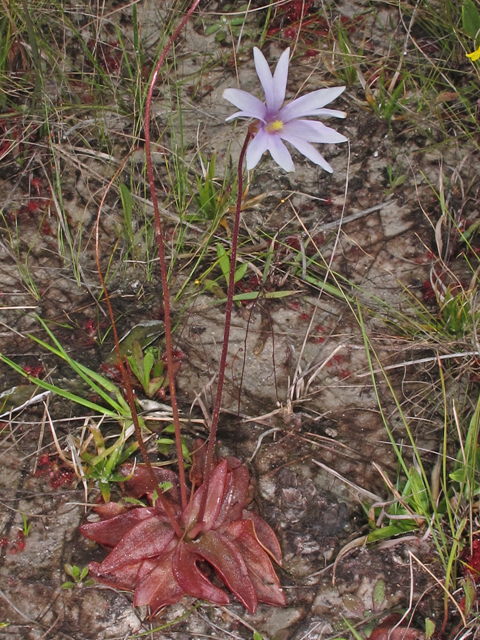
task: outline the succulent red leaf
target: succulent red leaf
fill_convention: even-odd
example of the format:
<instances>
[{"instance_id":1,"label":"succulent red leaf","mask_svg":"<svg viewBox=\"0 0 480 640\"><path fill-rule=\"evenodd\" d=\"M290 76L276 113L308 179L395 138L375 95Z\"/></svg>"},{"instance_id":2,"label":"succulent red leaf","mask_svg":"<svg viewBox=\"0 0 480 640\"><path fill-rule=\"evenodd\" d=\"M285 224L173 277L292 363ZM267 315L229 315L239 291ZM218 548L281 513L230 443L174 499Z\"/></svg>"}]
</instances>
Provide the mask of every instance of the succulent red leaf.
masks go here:
<instances>
[{"instance_id":1,"label":"succulent red leaf","mask_svg":"<svg viewBox=\"0 0 480 640\"><path fill-rule=\"evenodd\" d=\"M192 554L196 553L214 567L222 580L251 613L255 613L257 606L257 597L252 583L249 577L247 567L241 553L233 542L217 531L210 530L200 537L198 541L191 542L184 545Z\"/></svg>"},{"instance_id":2,"label":"succulent red leaf","mask_svg":"<svg viewBox=\"0 0 480 640\"><path fill-rule=\"evenodd\" d=\"M104 572L101 568L101 564L94 562L88 564L89 572L89 576L104 584L118 589L132 591L135 589L138 572L143 562L138 562L134 564L124 566L120 569L116 571Z\"/></svg>"},{"instance_id":3,"label":"succulent red leaf","mask_svg":"<svg viewBox=\"0 0 480 640\"><path fill-rule=\"evenodd\" d=\"M374 640L422 640L426 636L420 631L411 627L399 626L401 627L376 627L371 633L370 637Z\"/></svg>"},{"instance_id":4,"label":"succulent red leaf","mask_svg":"<svg viewBox=\"0 0 480 640\"><path fill-rule=\"evenodd\" d=\"M176 491L171 492L170 500L184 533L175 533L173 525L158 506L134 507L125 512L123 506L99 509L103 518L100 522L83 524L80 531L87 537L113 549L101 564L89 563L90 574L99 581L113 587L134 591L134 605L149 605L154 614L162 607L177 602L184 594L224 605L230 602L228 594L210 581L208 567L215 570L218 577L251 613L255 613L258 601L279 606L285 605L285 598L274 570L270 558L281 564L281 550L274 532L260 516L244 508L247 497L249 481L248 470L234 457L217 461L211 476L202 523L197 521L201 502L206 490L205 485L199 486L181 516ZM125 484L125 489L137 498L145 496L152 503L152 484L144 467L124 467L122 473L134 475ZM171 482L178 488L178 479L162 470L158 480ZM201 476L197 470L194 474L197 482Z\"/></svg>"},{"instance_id":5,"label":"succulent red leaf","mask_svg":"<svg viewBox=\"0 0 480 640\"><path fill-rule=\"evenodd\" d=\"M85 536L105 546L109 546L113 547L120 543L123 537L136 525L140 522L154 516L157 511L153 508L135 508L127 512L110 518L109 519L83 525L80 528L81 533Z\"/></svg>"},{"instance_id":6,"label":"succulent red leaf","mask_svg":"<svg viewBox=\"0 0 480 640\"><path fill-rule=\"evenodd\" d=\"M146 466L142 465L135 466L130 463L126 463L121 466L121 473L127 477L133 475L132 477L125 481L125 490L128 495L137 499L157 489ZM163 468L153 468L154 474L159 484L167 482L172 483L172 488L165 492L165 496L170 503L178 505L180 500L178 481L178 477L174 472L169 469Z\"/></svg>"},{"instance_id":7,"label":"succulent red leaf","mask_svg":"<svg viewBox=\"0 0 480 640\"><path fill-rule=\"evenodd\" d=\"M227 477L228 465L226 460L222 460L213 471L209 488L203 520L202 531L209 531L215 523L222 504ZM195 493L192 499L181 518L187 532L187 534L194 524L198 524L197 519L203 495L206 489L203 484Z\"/></svg>"},{"instance_id":8,"label":"succulent red leaf","mask_svg":"<svg viewBox=\"0 0 480 640\"><path fill-rule=\"evenodd\" d=\"M242 511L243 519L248 519L252 520L254 526L255 536L259 543L274 560L278 565L282 566L282 555L280 546L277 538L274 532L271 528L259 515L252 511L245 509Z\"/></svg>"},{"instance_id":9,"label":"succulent red leaf","mask_svg":"<svg viewBox=\"0 0 480 640\"><path fill-rule=\"evenodd\" d=\"M175 604L185 593L184 589L178 584L173 573L172 564L172 557L175 550L173 549L159 560L153 564L153 568L140 578L140 575L135 590L134 603L135 606L150 605L153 611L156 611L162 607L171 604Z\"/></svg>"},{"instance_id":10,"label":"succulent red leaf","mask_svg":"<svg viewBox=\"0 0 480 640\"><path fill-rule=\"evenodd\" d=\"M247 468L242 465L233 469L228 476L223 501L216 522L217 528L224 523L242 519L242 513L247 497L249 482L249 474Z\"/></svg>"},{"instance_id":11,"label":"succulent red leaf","mask_svg":"<svg viewBox=\"0 0 480 640\"><path fill-rule=\"evenodd\" d=\"M173 528L159 516L154 516L140 522L131 529L126 534L107 557L100 565L100 570L107 573L148 558L152 558L163 553L174 536Z\"/></svg>"},{"instance_id":12,"label":"succulent red leaf","mask_svg":"<svg viewBox=\"0 0 480 640\"><path fill-rule=\"evenodd\" d=\"M480 581L480 538L476 537L471 546L466 546L461 554L462 570L463 575L470 575L476 584Z\"/></svg>"},{"instance_id":13,"label":"succulent red leaf","mask_svg":"<svg viewBox=\"0 0 480 640\"><path fill-rule=\"evenodd\" d=\"M245 562L249 577L254 587L258 601L277 606L284 606L286 603L285 596L282 590L277 576L272 566L269 556L256 539L252 520L244 520L230 523L223 529L223 533L232 541L240 552Z\"/></svg>"},{"instance_id":14,"label":"succulent red leaf","mask_svg":"<svg viewBox=\"0 0 480 640\"><path fill-rule=\"evenodd\" d=\"M113 502L107 503L101 503L97 505L93 508L96 513L103 519L113 518L114 517L127 512L132 508L131 506L121 502L117 503Z\"/></svg>"},{"instance_id":15,"label":"succulent red leaf","mask_svg":"<svg viewBox=\"0 0 480 640\"><path fill-rule=\"evenodd\" d=\"M223 605L229 604L230 600L227 594L222 590L214 586L206 576L200 570L197 563L203 559L197 554L186 544L179 544L173 559L173 572L177 582L180 586L185 594L191 595L198 598L204 599L212 603Z\"/></svg>"}]
</instances>

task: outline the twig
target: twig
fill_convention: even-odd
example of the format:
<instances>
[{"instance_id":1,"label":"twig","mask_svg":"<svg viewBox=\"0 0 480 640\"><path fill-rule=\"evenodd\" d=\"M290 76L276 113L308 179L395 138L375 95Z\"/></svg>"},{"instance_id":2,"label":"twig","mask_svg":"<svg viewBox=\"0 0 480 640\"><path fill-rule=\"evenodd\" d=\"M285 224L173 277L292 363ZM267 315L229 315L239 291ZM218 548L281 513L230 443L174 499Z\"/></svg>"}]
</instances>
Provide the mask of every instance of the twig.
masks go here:
<instances>
[{"instance_id":1,"label":"twig","mask_svg":"<svg viewBox=\"0 0 480 640\"><path fill-rule=\"evenodd\" d=\"M434 357L422 358L403 362L399 364L391 365L374 370L371 372L356 375L357 378L362 378L385 371L428 362L436 362L439 360L449 359L462 357L473 356L480 357L480 352L476 351L469 351L467 352L459 352L451 354L438 355Z\"/></svg>"},{"instance_id":2,"label":"twig","mask_svg":"<svg viewBox=\"0 0 480 640\"><path fill-rule=\"evenodd\" d=\"M350 481L333 469L322 463L312 458L312 462L332 475L340 480L345 484L353 489L358 493L362 495L376 503L382 502L382 498L375 494L361 487Z\"/></svg>"},{"instance_id":3,"label":"twig","mask_svg":"<svg viewBox=\"0 0 480 640\"><path fill-rule=\"evenodd\" d=\"M260 448L263 440L266 436L272 433L274 433L282 430L278 427L275 427L264 432L260 435L257 441L257 444L253 453L249 460L250 464L252 462Z\"/></svg>"},{"instance_id":4,"label":"twig","mask_svg":"<svg viewBox=\"0 0 480 640\"><path fill-rule=\"evenodd\" d=\"M453 596L446 588L442 582L409 550L409 554L418 564L421 567L429 574L445 593L445 594L453 603L453 604L458 611L462 619L465 628L467 625L466 618L461 608Z\"/></svg>"},{"instance_id":5,"label":"twig","mask_svg":"<svg viewBox=\"0 0 480 640\"><path fill-rule=\"evenodd\" d=\"M0 418L3 418L5 416L10 415L19 411L34 404L40 403L50 396L51 392L48 390L36 395L32 395L32 397L28 400L19 406L18 407L14 407L10 409L6 412L0 414Z\"/></svg>"}]
</instances>

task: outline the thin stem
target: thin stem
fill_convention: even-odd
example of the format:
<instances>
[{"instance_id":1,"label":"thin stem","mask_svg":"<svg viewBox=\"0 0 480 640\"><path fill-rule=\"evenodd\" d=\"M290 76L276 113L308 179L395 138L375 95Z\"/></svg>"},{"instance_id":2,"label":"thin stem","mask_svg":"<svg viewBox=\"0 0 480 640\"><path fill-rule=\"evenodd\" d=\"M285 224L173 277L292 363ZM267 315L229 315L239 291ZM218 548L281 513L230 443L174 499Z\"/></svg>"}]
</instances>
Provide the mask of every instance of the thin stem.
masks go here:
<instances>
[{"instance_id":1,"label":"thin stem","mask_svg":"<svg viewBox=\"0 0 480 640\"><path fill-rule=\"evenodd\" d=\"M181 495L182 511L187 506L187 491L181 438L179 414L175 387L172 342L171 319L170 315L171 311L168 283L168 274L165 257L165 246L162 226L156 193L151 152L150 122L151 118L151 105L154 88L158 74L167 54L178 35L201 0L194 0L187 13L168 41L159 58L152 74L148 90L145 109L145 149L148 179L151 193L151 198L154 209L156 235L158 247L164 303L164 320L167 364L171 403L175 428L175 437Z\"/></svg>"},{"instance_id":2,"label":"thin stem","mask_svg":"<svg viewBox=\"0 0 480 640\"><path fill-rule=\"evenodd\" d=\"M114 314L101 268L99 253L99 221L104 202L109 191L113 183L124 168L129 156L127 156L110 181L103 195L99 205L96 222L95 233L95 255L99 279L103 290L108 308L114 340L117 363L120 369L126 393L126 397L130 410L132 421L134 425L136 439L139 445L140 450L150 476L154 482L154 487L158 487L158 481L153 471L143 439L136 409L135 400L133 390L121 356L119 343ZM173 511L169 503L165 498L160 488L158 492L158 498L169 519L176 534L180 538L182 539L183 533L175 518Z\"/></svg>"},{"instance_id":3,"label":"thin stem","mask_svg":"<svg viewBox=\"0 0 480 640\"><path fill-rule=\"evenodd\" d=\"M235 280L235 270L243 189L243 162L248 144L254 133L254 125L250 125L239 157L238 170L238 189L235 219L233 229L231 247L229 280L225 316L224 336L218 376L216 400L214 408L206 457L203 483L205 487L197 519L198 524L202 521L205 509L210 479L213 466L213 457L216 440L216 436L220 412L229 342Z\"/></svg>"}]
</instances>

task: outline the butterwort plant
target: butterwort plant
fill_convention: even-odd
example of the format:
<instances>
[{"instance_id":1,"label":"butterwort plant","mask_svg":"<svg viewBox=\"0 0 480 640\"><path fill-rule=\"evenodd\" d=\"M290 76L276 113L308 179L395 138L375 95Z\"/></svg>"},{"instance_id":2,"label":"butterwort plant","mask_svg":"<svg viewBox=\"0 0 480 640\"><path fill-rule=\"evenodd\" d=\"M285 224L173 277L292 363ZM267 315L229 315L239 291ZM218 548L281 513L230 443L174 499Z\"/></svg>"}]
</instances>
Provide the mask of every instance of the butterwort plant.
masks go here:
<instances>
[{"instance_id":1,"label":"butterwort plant","mask_svg":"<svg viewBox=\"0 0 480 640\"><path fill-rule=\"evenodd\" d=\"M257 48L254 53L257 71L265 93L265 103L245 92L229 88L224 96L242 110L229 118L244 117L255 118L255 123L249 127L239 158L237 204L231 239L230 266L223 341L208 443L195 442L189 491L186 479L174 376L168 376L179 472L152 468L143 440L130 381L120 353L113 312L104 283L97 252L97 265L109 311L118 359L137 440L145 465L124 465L120 471L125 477L125 500L96 506L100 521L81 526L82 533L110 550L103 562L89 564L90 575L104 584L134 592L134 605L149 605L153 613L187 595L218 604L227 604L230 600L227 592L211 582L214 575L254 614L259 602L280 606L287 602L271 561L281 565L282 559L280 546L273 530L259 515L247 508L249 477L248 469L236 458L216 456L216 438L228 351L235 279L235 268L243 190L243 163L246 155L248 170L255 167L264 151L269 150L273 157L287 172L295 168L283 141L290 143L315 163L330 171L330 166L310 143L343 142L346 138L319 122L303 119L312 116L346 116L341 112L322 108L342 92L344 88L320 90L299 98L284 106L290 50L283 52L273 76L263 55ZM149 183L154 210L161 276L165 326L165 347L168 371L173 371L173 351L164 231L160 217L151 157L150 124L153 90L160 69L171 46L200 1L195 0L160 55L151 77L145 104L145 150Z\"/></svg>"}]
</instances>

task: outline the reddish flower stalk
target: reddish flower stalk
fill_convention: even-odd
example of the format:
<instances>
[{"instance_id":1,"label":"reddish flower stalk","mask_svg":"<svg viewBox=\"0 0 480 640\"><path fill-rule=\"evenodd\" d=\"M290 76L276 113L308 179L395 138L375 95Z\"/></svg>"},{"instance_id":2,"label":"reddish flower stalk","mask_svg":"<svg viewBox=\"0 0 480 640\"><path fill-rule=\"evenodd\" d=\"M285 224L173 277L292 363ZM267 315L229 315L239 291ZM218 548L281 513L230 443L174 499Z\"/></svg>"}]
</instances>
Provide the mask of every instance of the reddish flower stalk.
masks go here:
<instances>
[{"instance_id":1,"label":"reddish flower stalk","mask_svg":"<svg viewBox=\"0 0 480 640\"><path fill-rule=\"evenodd\" d=\"M165 247L163 230L156 193L151 152L150 124L151 118L151 106L154 87L161 67L169 50L180 32L201 0L194 0L188 11L168 41L159 58L151 77L145 107L145 149L148 177L154 211L157 243L159 256L164 303L164 315L167 368L170 373L169 378L169 383L171 403L175 428L175 439L178 462L182 509L186 509L187 501L187 491L181 439L180 424L174 377L172 373L174 369L170 309L170 300L168 284L168 274L165 257Z\"/></svg>"},{"instance_id":2,"label":"reddish flower stalk","mask_svg":"<svg viewBox=\"0 0 480 640\"><path fill-rule=\"evenodd\" d=\"M235 219L233 227L230 260L230 268L228 290L225 315L224 337L218 375L216 399L213 412L205 464L204 481L205 490L199 512L198 521L201 522L205 509L211 475L213 468L213 458L216 441L216 435L220 412L229 342L235 283L235 268L237 251L243 187L243 163L248 145L254 133L255 124L251 124L249 128L240 155L238 165L238 190Z\"/></svg>"},{"instance_id":3,"label":"reddish flower stalk","mask_svg":"<svg viewBox=\"0 0 480 640\"><path fill-rule=\"evenodd\" d=\"M147 468L149 474L155 487L158 483L150 462L148 455L142 436L135 403L135 399L131 383L120 352L120 348L114 313L103 275L100 263L99 250L99 221L104 202L109 191L113 183L124 168L129 156L127 156L110 181L103 195L98 208L95 231L95 253L97 269L99 278L105 297L111 322L118 365L121 373L125 389L126 396L135 430L135 436ZM182 531L176 519L170 504L164 497L162 492L159 490L158 498L164 509L177 536L182 536Z\"/></svg>"}]
</instances>

